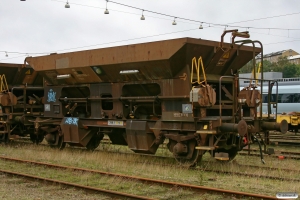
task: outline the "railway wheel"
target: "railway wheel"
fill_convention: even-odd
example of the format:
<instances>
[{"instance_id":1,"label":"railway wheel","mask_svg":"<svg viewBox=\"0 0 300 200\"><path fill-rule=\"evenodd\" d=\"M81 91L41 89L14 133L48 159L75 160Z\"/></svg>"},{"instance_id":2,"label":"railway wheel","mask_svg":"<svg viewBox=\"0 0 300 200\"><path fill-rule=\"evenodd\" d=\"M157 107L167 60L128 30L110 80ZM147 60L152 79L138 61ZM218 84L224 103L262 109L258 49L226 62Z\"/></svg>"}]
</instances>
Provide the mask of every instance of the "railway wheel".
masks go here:
<instances>
[{"instance_id":1,"label":"railway wheel","mask_svg":"<svg viewBox=\"0 0 300 200\"><path fill-rule=\"evenodd\" d=\"M200 155L200 150L197 150L195 149L192 154L192 157L190 158L185 157L187 158L185 158L181 156L175 156L174 154L174 156L176 160L181 166L188 167L192 167L196 166L197 162L198 162L202 159L202 155Z\"/></svg>"},{"instance_id":2,"label":"railway wheel","mask_svg":"<svg viewBox=\"0 0 300 200\"><path fill-rule=\"evenodd\" d=\"M2 134L1 136L0 143L2 142L6 144L10 143L9 142L9 138L7 132L6 134Z\"/></svg>"},{"instance_id":3,"label":"railway wheel","mask_svg":"<svg viewBox=\"0 0 300 200\"><path fill-rule=\"evenodd\" d=\"M57 130L54 132L46 134L45 137L46 141L47 141L51 148L57 148L61 150L66 146L66 143L64 142L64 138L60 127L57 127Z\"/></svg>"},{"instance_id":4,"label":"railway wheel","mask_svg":"<svg viewBox=\"0 0 300 200\"><path fill-rule=\"evenodd\" d=\"M30 134L30 139L33 143L37 144L41 143L44 139L44 135L40 133L39 134L31 133Z\"/></svg>"},{"instance_id":5,"label":"railway wheel","mask_svg":"<svg viewBox=\"0 0 300 200\"><path fill-rule=\"evenodd\" d=\"M104 134L100 133L102 134L97 134L93 136L86 146L87 150L94 151L99 145L104 136Z\"/></svg>"},{"instance_id":6,"label":"railway wheel","mask_svg":"<svg viewBox=\"0 0 300 200\"><path fill-rule=\"evenodd\" d=\"M9 136L10 137L9 131L10 133L10 127L7 123L3 123L1 124L0 125L0 131L2 131L7 132L1 135L0 143L1 141L4 142L6 144L8 144L10 140Z\"/></svg>"},{"instance_id":7,"label":"railway wheel","mask_svg":"<svg viewBox=\"0 0 300 200\"><path fill-rule=\"evenodd\" d=\"M53 148L57 148L61 150L65 148L66 144L64 141L63 136L59 136L57 133L58 140L56 145L56 143L52 144L54 143L49 143L50 147Z\"/></svg>"},{"instance_id":8,"label":"railway wheel","mask_svg":"<svg viewBox=\"0 0 300 200\"><path fill-rule=\"evenodd\" d=\"M203 151L201 150L196 150L195 148L196 144L196 140L188 140L190 141L186 141L186 143L177 143L174 145L171 144L173 150L173 154L175 158L175 159L181 166L188 167L192 167L196 166L197 162L198 162L202 159Z\"/></svg>"}]
</instances>

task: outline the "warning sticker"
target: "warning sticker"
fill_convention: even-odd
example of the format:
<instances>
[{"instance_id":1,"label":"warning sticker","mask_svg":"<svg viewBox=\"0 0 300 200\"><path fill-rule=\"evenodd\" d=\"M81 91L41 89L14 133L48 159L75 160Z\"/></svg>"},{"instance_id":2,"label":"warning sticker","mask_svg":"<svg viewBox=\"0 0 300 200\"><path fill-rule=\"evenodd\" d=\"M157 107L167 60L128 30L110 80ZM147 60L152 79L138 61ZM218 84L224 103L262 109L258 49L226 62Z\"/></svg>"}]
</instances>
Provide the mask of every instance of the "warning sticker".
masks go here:
<instances>
[{"instance_id":1,"label":"warning sticker","mask_svg":"<svg viewBox=\"0 0 300 200\"><path fill-rule=\"evenodd\" d=\"M29 68L25 73L27 75L31 75L31 72Z\"/></svg>"}]
</instances>

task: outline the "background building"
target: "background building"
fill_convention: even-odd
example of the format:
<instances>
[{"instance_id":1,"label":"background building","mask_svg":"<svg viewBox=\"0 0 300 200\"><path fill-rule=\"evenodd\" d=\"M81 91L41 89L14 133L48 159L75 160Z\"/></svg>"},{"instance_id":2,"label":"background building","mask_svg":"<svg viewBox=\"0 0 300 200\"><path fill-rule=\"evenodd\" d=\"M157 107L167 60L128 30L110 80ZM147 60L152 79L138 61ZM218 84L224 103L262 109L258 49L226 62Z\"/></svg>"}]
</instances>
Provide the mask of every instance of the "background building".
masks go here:
<instances>
[{"instance_id":1,"label":"background building","mask_svg":"<svg viewBox=\"0 0 300 200\"><path fill-rule=\"evenodd\" d=\"M298 65L300 64L300 55L293 55L295 56L290 56L286 58L292 63Z\"/></svg>"},{"instance_id":2,"label":"background building","mask_svg":"<svg viewBox=\"0 0 300 200\"><path fill-rule=\"evenodd\" d=\"M242 87L246 86L250 84L250 80L249 79L251 78L253 79L254 77L252 73L245 73L243 74L239 74L240 80L240 86ZM273 80L282 79L283 75L282 76L282 72L265 72L263 73L264 77L262 77L266 80ZM261 73L256 73L256 78L259 79L261 78ZM252 83L254 83L256 82L252 80ZM243 79L243 78L247 78L247 79Z\"/></svg>"},{"instance_id":3,"label":"background building","mask_svg":"<svg viewBox=\"0 0 300 200\"><path fill-rule=\"evenodd\" d=\"M273 53L266 54L263 56L265 61L266 60L267 60L271 62L277 62L280 56L281 57L288 57L286 58L292 57L298 55L299 55L299 53L291 49L287 49L289 50L284 50L276 52L271 52Z\"/></svg>"}]
</instances>

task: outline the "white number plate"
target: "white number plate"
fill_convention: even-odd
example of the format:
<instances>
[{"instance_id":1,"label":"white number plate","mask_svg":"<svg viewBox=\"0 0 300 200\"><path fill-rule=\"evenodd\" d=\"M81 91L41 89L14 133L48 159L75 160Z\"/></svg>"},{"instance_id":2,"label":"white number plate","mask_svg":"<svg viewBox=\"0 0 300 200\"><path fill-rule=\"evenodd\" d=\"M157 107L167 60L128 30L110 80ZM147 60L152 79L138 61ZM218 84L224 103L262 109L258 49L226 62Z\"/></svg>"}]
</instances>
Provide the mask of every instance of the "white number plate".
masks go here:
<instances>
[{"instance_id":1,"label":"white number plate","mask_svg":"<svg viewBox=\"0 0 300 200\"><path fill-rule=\"evenodd\" d=\"M109 120L108 123L108 125L112 125L123 126L123 121L115 121Z\"/></svg>"}]
</instances>

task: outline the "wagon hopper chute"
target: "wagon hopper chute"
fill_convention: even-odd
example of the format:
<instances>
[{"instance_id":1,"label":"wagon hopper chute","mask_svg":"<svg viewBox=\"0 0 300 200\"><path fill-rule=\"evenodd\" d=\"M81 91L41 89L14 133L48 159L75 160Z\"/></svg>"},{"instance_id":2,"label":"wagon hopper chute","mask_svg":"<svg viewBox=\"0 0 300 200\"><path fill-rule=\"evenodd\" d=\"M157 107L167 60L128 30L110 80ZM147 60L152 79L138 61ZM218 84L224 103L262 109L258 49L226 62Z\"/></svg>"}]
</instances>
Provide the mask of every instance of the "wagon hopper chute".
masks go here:
<instances>
[{"instance_id":1,"label":"wagon hopper chute","mask_svg":"<svg viewBox=\"0 0 300 200\"><path fill-rule=\"evenodd\" d=\"M96 148L105 133L109 136L113 144L128 145L131 150L140 153L155 153L159 145L167 138L169 148L178 162L190 165L196 163L207 150L216 158L222 160L231 160L244 145L253 142L251 135L266 131L275 127L283 128L274 121L264 121L258 117L256 112L259 102L249 105L240 99L259 100L256 90L247 91L250 95L243 94L239 95L238 78L238 70L261 52L261 48L250 46L236 44L233 39L238 36L248 37L248 33L240 33L235 30L230 32L232 36L232 43L224 43L222 35L221 42L190 38L184 38L139 44L67 53L36 57L27 57L26 62L45 78L48 84L45 88L45 108L44 117L35 122L40 126L37 134L46 134L49 144L62 146L64 142L76 146L85 146L90 149ZM60 124L51 125L54 119L60 120ZM241 114L242 109L250 111Z\"/></svg>"}]
</instances>

